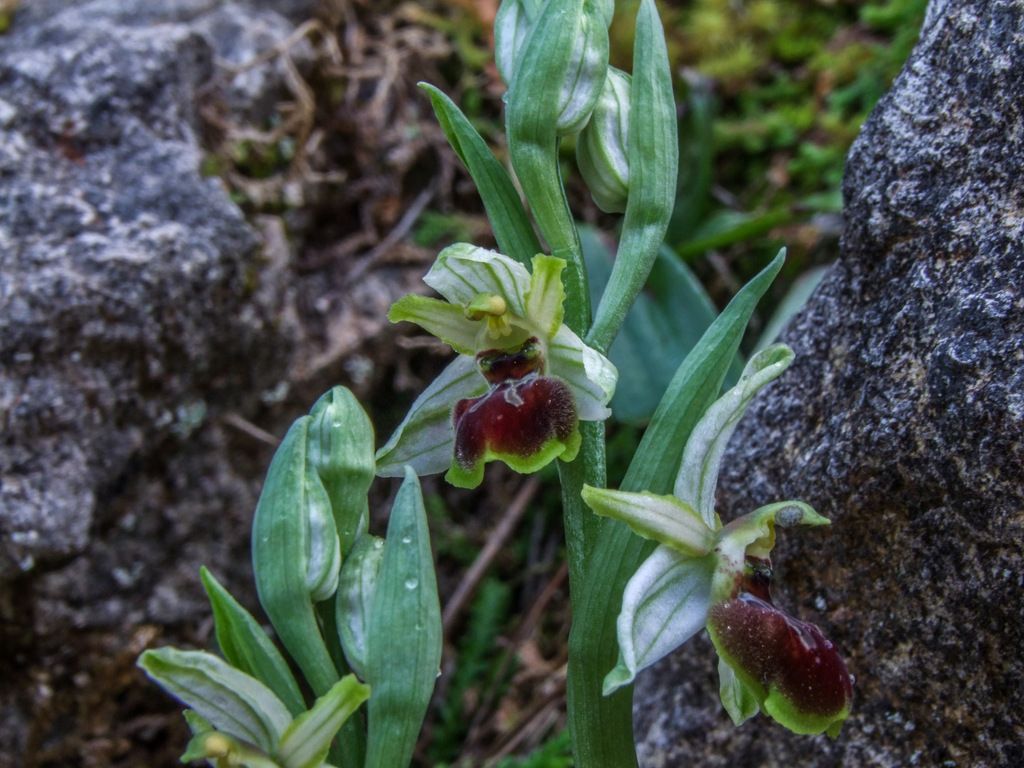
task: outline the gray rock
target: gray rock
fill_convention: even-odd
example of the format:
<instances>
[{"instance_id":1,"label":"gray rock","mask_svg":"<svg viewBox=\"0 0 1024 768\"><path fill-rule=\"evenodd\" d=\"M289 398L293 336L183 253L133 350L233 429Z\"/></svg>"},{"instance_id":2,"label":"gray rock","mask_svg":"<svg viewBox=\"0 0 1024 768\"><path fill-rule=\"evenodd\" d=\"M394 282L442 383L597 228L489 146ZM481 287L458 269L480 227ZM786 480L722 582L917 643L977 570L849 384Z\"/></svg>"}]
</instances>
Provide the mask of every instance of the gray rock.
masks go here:
<instances>
[{"instance_id":1,"label":"gray rock","mask_svg":"<svg viewBox=\"0 0 1024 768\"><path fill-rule=\"evenodd\" d=\"M242 26L250 13L265 21L268 12L193 2L160 4L159 14L149 3L102 0L83 4L45 3L18 16L0 48L0 421L0 582L41 563L60 562L84 550L100 494L120 480L127 469L164 443L187 436L211 409L238 405L236 392L251 398L277 381L288 364L288 326L276 325L284 290L282 273L265 269L257 236L218 181L201 177L196 94L212 75L214 50L197 20Z\"/></svg>"},{"instance_id":2,"label":"gray rock","mask_svg":"<svg viewBox=\"0 0 1024 768\"><path fill-rule=\"evenodd\" d=\"M1021 543L1024 539L1024 25L1024 2L948 0L931 4L920 41L892 90L877 107L851 150L844 185L846 207L841 259L783 337L798 353L793 368L758 400L731 442L719 500L727 518L774 499L804 498L834 521L830 530L784 532L776 550L779 602L822 627L844 652L857 679L854 713L838 739L794 737L762 717L735 730L718 704L713 653L705 639L691 644L639 680L636 725L644 765L871 766L1016 766L1024 764L1024 611Z\"/></svg>"}]
</instances>

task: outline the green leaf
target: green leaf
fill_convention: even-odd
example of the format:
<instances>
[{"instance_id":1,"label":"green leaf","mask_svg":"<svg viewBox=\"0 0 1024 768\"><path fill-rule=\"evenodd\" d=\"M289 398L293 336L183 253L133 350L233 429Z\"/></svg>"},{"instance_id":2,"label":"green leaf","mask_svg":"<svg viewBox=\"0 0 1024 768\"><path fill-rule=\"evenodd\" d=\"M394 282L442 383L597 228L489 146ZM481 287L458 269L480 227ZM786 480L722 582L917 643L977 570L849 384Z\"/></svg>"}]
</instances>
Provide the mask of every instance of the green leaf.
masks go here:
<instances>
[{"instance_id":1,"label":"green leaf","mask_svg":"<svg viewBox=\"0 0 1024 768\"><path fill-rule=\"evenodd\" d=\"M516 188L508 172L493 154L477 131L454 103L438 89L426 83L419 83L420 87L428 93L436 116L450 144L468 170L477 188L491 224L500 250L524 265L528 265L531 258L542 250ZM509 4L503 2L502 11Z\"/></svg>"},{"instance_id":2,"label":"green leaf","mask_svg":"<svg viewBox=\"0 0 1024 768\"><path fill-rule=\"evenodd\" d=\"M782 267L785 251L783 250L740 291L704 334L701 340L681 364L661 401L634 457L622 485L623 490L648 490L655 493L670 492L682 458L682 451L694 427L704 412L716 398L738 348L748 321L760 299Z\"/></svg>"},{"instance_id":3,"label":"green leaf","mask_svg":"<svg viewBox=\"0 0 1024 768\"><path fill-rule=\"evenodd\" d=\"M607 699L602 696L603 672L613 667L617 657L616 616L622 603L623 590L638 566L653 551L650 543L632 534L626 525L613 523L602 527L596 543L570 637L569 697L575 714L572 723L576 736L582 732L602 734L599 740L577 741L579 765L621 768L635 764L632 730L632 688L624 687ZM784 256L783 251L758 275L742 289L710 327L684 361L671 382L634 457L622 485L622 490L666 493L671 490L687 437L703 412L715 399L739 346L744 329L757 303L781 268Z\"/></svg>"},{"instance_id":4,"label":"green leaf","mask_svg":"<svg viewBox=\"0 0 1024 768\"><path fill-rule=\"evenodd\" d=\"M335 618L338 634L345 657L353 671L365 679L369 620L384 548L384 540L374 536L367 535L360 538L344 563L342 568L336 600Z\"/></svg>"},{"instance_id":5,"label":"green leaf","mask_svg":"<svg viewBox=\"0 0 1024 768\"><path fill-rule=\"evenodd\" d=\"M408 469L392 508L385 546L370 617L366 671L366 679L373 691L368 707L369 726L366 765L393 768L403 768L409 764L439 671L442 643L441 615L427 522L418 480L412 469Z\"/></svg>"},{"instance_id":6,"label":"green leaf","mask_svg":"<svg viewBox=\"0 0 1024 768\"><path fill-rule=\"evenodd\" d=\"M611 405L616 421L633 424L645 424L649 421L677 368L716 317L716 310L697 278L668 248L663 247L654 263L646 289L639 294L609 352L609 357L619 372L619 379ZM596 230L585 226L580 232L590 280L591 295L595 302L601 295L611 270L612 256ZM735 372L738 378L740 368L737 363Z\"/></svg>"},{"instance_id":7,"label":"green leaf","mask_svg":"<svg viewBox=\"0 0 1024 768\"><path fill-rule=\"evenodd\" d=\"M755 351L765 348L774 341L786 328L793 317L801 311L831 267L821 266L809 270L796 279L766 324L762 333L755 346Z\"/></svg>"},{"instance_id":8,"label":"green leaf","mask_svg":"<svg viewBox=\"0 0 1024 768\"><path fill-rule=\"evenodd\" d=\"M608 285L595 312L594 323L587 337L599 350L606 350L614 339L630 307L646 281L664 238L674 207L678 166L678 144L676 111L671 74L662 26L653 0L642 0L638 12L631 89L630 113L638 118L629 120L629 195L617 256Z\"/></svg>"},{"instance_id":9,"label":"green leaf","mask_svg":"<svg viewBox=\"0 0 1024 768\"><path fill-rule=\"evenodd\" d=\"M308 436L312 418L304 415L292 425L273 457L256 510L252 530L253 570L260 602L282 642L318 696L326 693L339 678L322 637L307 584L310 532L307 517L311 468L307 460Z\"/></svg>"},{"instance_id":10,"label":"green leaf","mask_svg":"<svg viewBox=\"0 0 1024 768\"><path fill-rule=\"evenodd\" d=\"M714 106L711 81L699 75L688 73L684 76L688 83L688 92L685 98L679 129L679 169L675 206L666 236L666 241L671 244L679 243L689 237L697 225L705 216L709 204L713 172L714 147L713 142Z\"/></svg>"},{"instance_id":11,"label":"green leaf","mask_svg":"<svg viewBox=\"0 0 1024 768\"><path fill-rule=\"evenodd\" d=\"M748 241L761 236L772 230L793 220L793 214L787 209L777 209L763 214L732 211L720 211L709 217L699 229L692 233L686 241L674 246L676 252L681 259L689 261L709 250L725 247L736 243Z\"/></svg>"},{"instance_id":12,"label":"green leaf","mask_svg":"<svg viewBox=\"0 0 1024 768\"><path fill-rule=\"evenodd\" d=\"M328 495L343 556L348 553L357 538L366 528L368 521L367 493L375 474L373 425L355 396L346 387L336 386L320 397L310 412L308 455Z\"/></svg>"},{"instance_id":13,"label":"green leaf","mask_svg":"<svg viewBox=\"0 0 1024 768\"><path fill-rule=\"evenodd\" d=\"M214 617L217 643L226 660L235 667L266 684L286 706L293 716L305 711L305 704L299 688L286 662L276 647L257 622L214 577L204 566L200 571L201 579L210 602Z\"/></svg>"},{"instance_id":14,"label":"green leaf","mask_svg":"<svg viewBox=\"0 0 1024 768\"><path fill-rule=\"evenodd\" d=\"M701 630L705 625L709 608L714 556L688 557L666 546L659 546L641 565L625 587L621 611L616 623L620 659L615 668L604 678L603 693L607 695L632 682L637 673L657 662Z\"/></svg>"},{"instance_id":15,"label":"green leaf","mask_svg":"<svg viewBox=\"0 0 1024 768\"><path fill-rule=\"evenodd\" d=\"M755 354L748 363L738 383L708 408L688 438L674 488L675 496L695 508L708 526L717 528L718 520L714 508L715 495L722 457L729 441L743 415L755 396L766 386L785 372L793 360L793 351L782 344L769 347Z\"/></svg>"},{"instance_id":16,"label":"green leaf","mask_svg":"<svg viewBox=\"0 0 1024 768\"><path fill-rule=\"evenodd\" d=\"M283 734L277 748L277 756L284 768L318 768L326 758L332 741L344 723L370 695L370 688L358 681L354 675L347 675L336 683L326 694L317 699L312 709L295 718Z\"/></svg>"},{"instance_id":17,"label":"green leaf","mask_svg":"<svg viewBox=\"0 0 1024 768\"><path fill-rule=\"evenodd\" d=\"M202 651L185 651L166 647L145 652L139 657L138 665L151 679L218 730L270 752L292 719L286 707L266 685L234 668L218 657Z\"/></svg>"}]
</instances>

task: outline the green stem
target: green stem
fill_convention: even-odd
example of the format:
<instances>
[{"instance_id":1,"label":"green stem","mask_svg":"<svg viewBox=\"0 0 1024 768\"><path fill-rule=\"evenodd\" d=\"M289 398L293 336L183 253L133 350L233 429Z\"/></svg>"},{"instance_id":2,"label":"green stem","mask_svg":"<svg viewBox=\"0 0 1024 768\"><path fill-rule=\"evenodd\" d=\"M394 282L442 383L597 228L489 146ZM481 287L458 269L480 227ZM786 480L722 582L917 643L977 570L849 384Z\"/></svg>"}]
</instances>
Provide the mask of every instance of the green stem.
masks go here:
<instances>
[{"instance_id":1,"label":"green stem","mask_svg":"<svg viewBox=\"0 0 1024 768\"><path fill-rule=\"evenodd\" d=\"M557 122L561 109L562 90L570 64L575 39L581 28L583 4L577 0L551 0L538 20L522 54L523 63L509 91L506 113L510 158L525 197L539 229L554 256L564 258L568 263L566 274L566 324L582 337L591 324L591 312L581 245L560 175L558 148Z\"/></svg>"},{"instance_id":2,"label":"green stem","mask_svg":"<svg viewBox=\"0 0 1024 768\"><path fill-rule=\"evenodd\" d=\"M581 596L584 583L583 578L594 547L603 519L592 513L583 502L581 494L584 483L596 487L605 487L606 480L604 424L597 422L583 422L581 426L582 445L578 460L568 464L560 462L558 466L562 492L563 514L570 583L570 596L575 599Z\"/></svg>"}]
</instances>

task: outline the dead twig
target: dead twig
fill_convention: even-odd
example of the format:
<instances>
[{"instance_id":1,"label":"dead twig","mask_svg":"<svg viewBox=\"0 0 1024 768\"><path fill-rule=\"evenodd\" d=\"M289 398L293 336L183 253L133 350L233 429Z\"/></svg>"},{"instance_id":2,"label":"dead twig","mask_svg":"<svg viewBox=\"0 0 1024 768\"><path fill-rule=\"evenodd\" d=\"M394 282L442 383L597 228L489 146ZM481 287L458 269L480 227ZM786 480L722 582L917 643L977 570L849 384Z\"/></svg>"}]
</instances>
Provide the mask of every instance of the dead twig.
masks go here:
<instances>
[{"instance_id":1,"label":"dead twig","mask_svg":"<svg viewBox=\"0 0 1024 768\"><path fill-rule=\"evenodd\" d=\"M269 445L275 448L279 443L279 439L270 433L264 430L237 414L233 413L228 413L221 417L221 421L227 425L259 441Z\"/></svg>"},{"instance_id":2,"label":"dead twig","mask_svg":"<svg viewBox=\"0 0 1024 768\"><path fill-rule=\"evenodd\" d=\"M486 544L465 574L444 609L442 619L444 636L449 636L453 627L467 604L473 597L483 577L518 525L531 501L539 489L540 483L536 477L531 477L521 488L513 499L501 520L488 537Z\"/></svg>"},{"instance_id":3,"label":"dead twig","mask_svg":"<svg viewBox=\"0 0 1024 768\"><path fill-rule=\"evenodd\" d=\"M385 237L358 262L354 265L347 276L346 285L350 285L358 280L369 270L389 251L405 237L414 225L423 211L433 198L436 191L433 184L422 191L410 205L399 221Z\"/></svg>"}]
</instances>

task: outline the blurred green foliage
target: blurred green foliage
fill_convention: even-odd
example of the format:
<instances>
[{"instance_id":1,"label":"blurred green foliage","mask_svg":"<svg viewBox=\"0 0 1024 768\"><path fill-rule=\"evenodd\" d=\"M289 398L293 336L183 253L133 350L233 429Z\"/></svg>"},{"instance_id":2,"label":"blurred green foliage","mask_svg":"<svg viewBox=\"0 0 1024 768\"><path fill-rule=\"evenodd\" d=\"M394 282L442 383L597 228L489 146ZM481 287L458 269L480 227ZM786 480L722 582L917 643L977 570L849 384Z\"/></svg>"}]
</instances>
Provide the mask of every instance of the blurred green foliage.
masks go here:
<instances>
[{"instance_id":1,"label":"blurred green foliage","mask_svg":"<svg viewBox=\"0 0 1024 768\"><path fill-rule=\"evenodd\" d=\"M482 692L495 684L501 685L506 681L494 681L494 674L501 667L497 660L501 653L496 641L510 613L511 588L508 583L490 576L483 581L471 607L467 627L457 638L458 663L455 667L446 694L441 701L429 750L435 762L443 760L460 751L473 714L472 705L481 698Z\"/></svg>"},{"instance_id":2,"label":"blurred green foliage","mask_svg":"<svg viewBox=\"0 0 1024 768\"><path fill-rule=\"evenodd\" d=\"M783 244L790 250L787 265L768 306L778 299L790 283L814 265L832 261L838 253L838 217L842 206L841 185L846 153L866 118L898 73L916 40L928 0L750 0L694 0L677 4L661 3L681 108L681 162L677 207L668 239L679 255L694 265L719 305ZM613 63L623 66L632 44L631 23L638 0L619 0L613 32ZM719 256L714 271L703 262L711 252Z\"/></svg>"},{"instance_id":3,"label":"blurred green foliage","mask_svg":"<svg viewBox=\"0 0 1024 768\"><path fill-rule=\"evenodd\" d=\"M573 764L571 749L571 741L568 731L562 731L529 755L517 758L507 758L498 763L497 768L571 768Z\"/></svg>"},{"instance_id":4,"label":"blurred green foliage","mask_svg":"<svg viewBox=\"0 0 1024 768\"><path fill-rule=\"evenodd\" d=\"M838 0L695 0L673 9L666 8L666 27L675 62L711 80L718 105L713 134L717 179L749 207L762 204L781 194L794 201L839 185L845 154L865 118L899 71L917 37L927 0L873 0L867 3ZM631 1L619 4L621 13L628 13Z\"/></svg>"}]
</instances>

